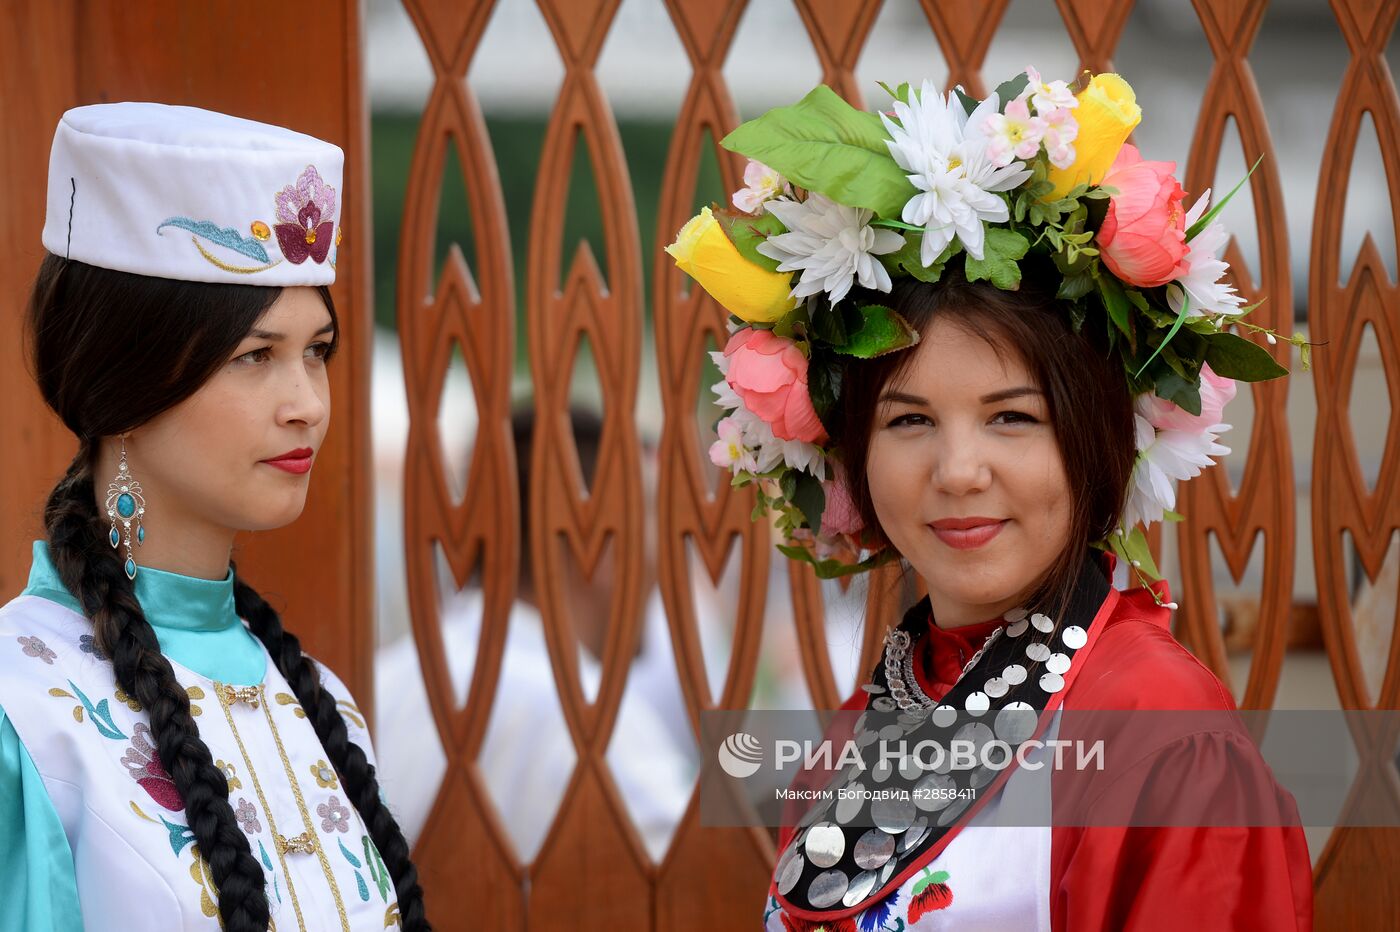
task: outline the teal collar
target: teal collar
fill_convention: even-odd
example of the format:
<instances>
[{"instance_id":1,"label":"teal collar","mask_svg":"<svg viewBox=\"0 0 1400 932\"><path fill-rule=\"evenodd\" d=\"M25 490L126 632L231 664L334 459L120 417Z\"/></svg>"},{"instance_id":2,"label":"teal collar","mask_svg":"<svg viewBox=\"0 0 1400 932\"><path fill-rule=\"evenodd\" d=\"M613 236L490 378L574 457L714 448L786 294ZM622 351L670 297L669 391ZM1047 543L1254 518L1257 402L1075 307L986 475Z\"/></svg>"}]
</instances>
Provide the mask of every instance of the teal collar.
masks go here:
<instances>
[{"instance_id":1,"label":"teal collar","mask_svg":"<svg viewBox=\"0 0 1400 932\"><path fill-rule=\"evenodd\" d=\"M207 677L239 685L252 685L262 681L266 656L255 638L244 627L235 610L233 569L222 579L204 579L142 566L135 577L135 593L145 616L154 629L164 653L173 660ZM78 600L66 589L50 556L47 541L37 539L33 544L33 557L28 582L23 595L39 596L81 614L85 614Z\"/></svg>"}]
</instances>

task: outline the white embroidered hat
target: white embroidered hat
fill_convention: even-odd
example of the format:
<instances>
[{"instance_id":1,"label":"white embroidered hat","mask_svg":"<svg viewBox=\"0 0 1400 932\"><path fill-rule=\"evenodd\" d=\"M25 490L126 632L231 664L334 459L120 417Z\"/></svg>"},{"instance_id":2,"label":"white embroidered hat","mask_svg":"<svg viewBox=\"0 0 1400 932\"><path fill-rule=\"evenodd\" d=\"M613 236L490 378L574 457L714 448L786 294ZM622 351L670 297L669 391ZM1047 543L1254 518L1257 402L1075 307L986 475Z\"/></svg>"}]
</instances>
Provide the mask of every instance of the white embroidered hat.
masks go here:
<instances>
[{"instance_id":1,"label":"white embroidered hat","mask_svg":"<svg viewBox=\"0 0 1400 932\"><path fill-rule=\"evenodd\" d=\"M56 130L49 165L47 213L41 241L50 253L104 268L178 280L284 286L329 284L334 281L344 155L338 146L284 128L197 108L150 103L125 102L78 107L65 112Z\"/></svg>"}]
</instances>

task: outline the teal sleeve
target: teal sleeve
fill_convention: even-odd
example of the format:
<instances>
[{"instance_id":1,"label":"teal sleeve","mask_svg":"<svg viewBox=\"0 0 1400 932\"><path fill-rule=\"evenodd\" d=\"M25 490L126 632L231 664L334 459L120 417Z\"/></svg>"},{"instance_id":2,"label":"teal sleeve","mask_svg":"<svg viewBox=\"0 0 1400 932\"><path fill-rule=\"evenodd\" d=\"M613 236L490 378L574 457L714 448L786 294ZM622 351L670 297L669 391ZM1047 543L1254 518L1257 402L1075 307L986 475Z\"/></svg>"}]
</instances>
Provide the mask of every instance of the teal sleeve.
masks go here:
<instances>
[{"instance_id":1,"label":"teal sleeve","mask_svg":"<svg viewBox=\"0 0 1400 932\"><path fill-rule=\"evenodd\" d=\"M83 932L83 928L72 853L60 820L35 766L4 711L0 707L0 905L0 932Z\"/></svg>"}]
</instances>

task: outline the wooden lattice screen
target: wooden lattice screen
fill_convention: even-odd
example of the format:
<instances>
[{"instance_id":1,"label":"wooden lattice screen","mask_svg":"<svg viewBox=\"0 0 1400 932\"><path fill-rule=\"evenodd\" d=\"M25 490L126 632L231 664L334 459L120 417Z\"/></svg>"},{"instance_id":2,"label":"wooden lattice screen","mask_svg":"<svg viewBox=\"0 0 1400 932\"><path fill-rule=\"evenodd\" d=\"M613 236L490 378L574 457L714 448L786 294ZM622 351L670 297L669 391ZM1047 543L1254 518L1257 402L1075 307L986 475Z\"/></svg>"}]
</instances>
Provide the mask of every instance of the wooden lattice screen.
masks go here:
<instances>
[{"instance_id":1,"label":"wooden lattice screen","mask_svg":"<svg viewBox=\"0 0 1400 932\"><path fill-rule=\"evenodd\" d=\"M411 423L405 473L405 543L413 629L448 771L416 850L432 916L441 929L743 929L757 926L774 851L767 832L701 828L693 801L659 864L647 854L604 758L641 628L644 528L655 522L657 572L688 713L742 705L753 690L772 552L766 530L750 522L750 496L709 481L695 416L705 342L724 343L723 312L700 291L688 288L661 249L691 212L703 151L739 121L721 70L745 8L745 0L664 0L693 72L666 159L654 241L642 244L618 128L593 70L621 0L537 0L566 70L543 142L529 231L525 304L517 308L504 203L487 129L467 75L495 6L494 0L404 0L435 76L414 150L403 213L396 300ZM337 379L331 466L318 471L312 509L298 525L247 547L263 585L283 594L315 650L340 669L363 698L371 694L367 410L369 240L360 3L318 4L321 28L307 31L304 11L271 1L197 8L171 1L118 5L29 1L12 6L1 38L0 239L14 261L0 283L0 313L13 333L37 253L48 139L62 108L103 99L157 99L208 106L299 127L339 142L348 153L347 230L365 248L346 250L337 294L350 351ZM1385 58L1400 0L1331 0L1350 54L1319 171L1307 300L1321 429L1313 440L1312 522L1320 617L1339 697L1346 708L1400 707L1400 638L1393 639L1383 686L1373 695L1358 662L1342 547L1349 531L1368 579L1376 579L1399 518L1396 436L1389 436L1374 492L1362 480L1347 410L1363 325L1375 328L1393 411L1400 408L1400 325L1395 284L1369 238L1354 269L1341 251L1342 212L1362 115L1370 113L1380 139L1390 202L1400 210L1400 105ZM1209 539L1216 538L1234 580L1263 547L1262 604L1242 706L1268 709L1275 700L1294 590L1295 491L1285 406L1288 383L1253 388L1254 417L1243 481L1233 491L1220 469L1182 488L1178 634L1220 676L1230 675L1215 614ZM521 497L530 501L531 559L563 714L579 753L562 808L535 861L521 864L476 766L496 693L517 572ZM1259 321L1289 331L1293 301L1282 192L1272 140L1247 56L1267 6L1266 0L1194 0L1193 9L1215 57L1190 149L1184 186L1195 192L1213 179L1227 120L1235 121L1247 163L1268 155L1250 182L1261 249L1257 270L1231 245L1235 281L1247 296L1270 295ZM19 591L38 500L67 459L62 430L42 414L13 340L0 340L0 383L10 416L0 426L4 596ZM1382 928L1400 912L1400 894L1374 875L1396 863L1400 840L1394 830L1335 830L1316 865L1318 928ZM882 3L794 0L827 84L864 105L853 71ZM981 66L1010 0L920 0L953 82L982 93ZM722 688L713 695L693 609L690 545L715 581L728 559L742 562L733 646ZM581 687L565 565L590 572L607 554L615 580L600 687L590 703ZM458 587L477 574L485 596L479 648L464 706L457 703L440 628L436 549L440 547ZM479 418L463 497L452 495L436 415L455 346L465 361ZM602 448L586 495L567 417L570 372L584 337L596 355L605 411ZM1132 1L1056 0L1066 30L1085 68L1109 71ZM815 578L788 568L804 676L817 705L838 703ZM559 236L575 146L589 150L604 233L606 268ZM508 414L517 316L524 317L537 415L529 488L517 488ZM641 356L655 353L664 413L655 514L645 511L635 410ZM440 188L450 146L459 152L477 246L470 268L457 248L434 268ZM886 587L874 585L863 649L867 669L895 604ZM726 188L738 187L742 161L715 149ZM295 569L312 540L320 561L314 582ZM654 309L655 346L643 343L644 301ZM643 294L643 263L651 265L652 293ZM1296 369L1285 342L1271 350Z\"/></svg>"}]
</instances>

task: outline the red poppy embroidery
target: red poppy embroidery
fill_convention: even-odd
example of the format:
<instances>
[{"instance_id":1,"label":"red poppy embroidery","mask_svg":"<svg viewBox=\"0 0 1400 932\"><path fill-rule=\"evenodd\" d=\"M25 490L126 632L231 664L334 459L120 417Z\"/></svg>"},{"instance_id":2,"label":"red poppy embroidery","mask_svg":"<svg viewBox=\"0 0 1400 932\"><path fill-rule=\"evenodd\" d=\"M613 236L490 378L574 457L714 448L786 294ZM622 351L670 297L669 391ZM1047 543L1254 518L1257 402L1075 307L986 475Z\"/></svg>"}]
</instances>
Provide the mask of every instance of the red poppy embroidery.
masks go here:
<instances>
[{"instance_id":1,"label":"red poppy embroidery","mask_svg":"<svg viewBox=\"0 0 1400 932\"><path fill-rule=\"evenodd\" d=\"M947 908L953 901L953 892L946 882L950 876L947 871L927 872L914 883L910 903L907 914L907 921L912 925L927 913Z\"/></svg>"}]
</instances>

